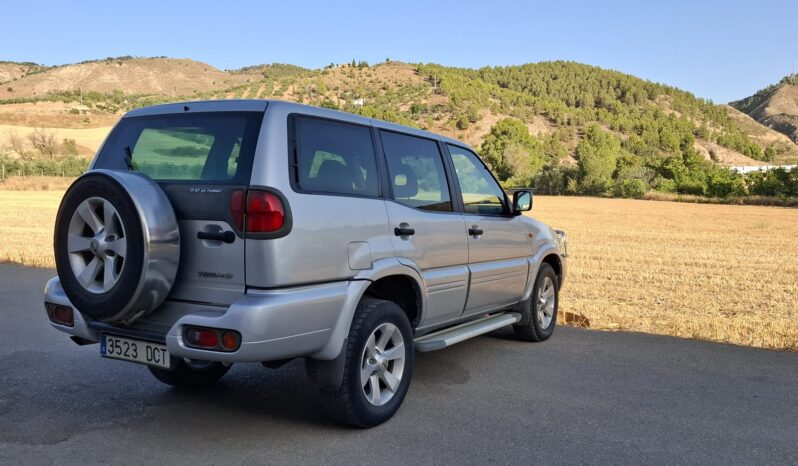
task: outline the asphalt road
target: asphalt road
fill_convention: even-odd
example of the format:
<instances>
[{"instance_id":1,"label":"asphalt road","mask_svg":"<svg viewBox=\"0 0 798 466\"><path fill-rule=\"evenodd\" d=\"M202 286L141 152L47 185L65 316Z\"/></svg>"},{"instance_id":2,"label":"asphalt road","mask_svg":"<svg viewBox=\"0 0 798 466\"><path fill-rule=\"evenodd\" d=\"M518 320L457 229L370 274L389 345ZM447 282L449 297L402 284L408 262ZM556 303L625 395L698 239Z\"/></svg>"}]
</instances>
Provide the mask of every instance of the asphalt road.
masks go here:
<instances>
[{"instance_id":1,"label":"asphalt road","mask_svg":"<svg viewBox=\"0 0 798 466\"><path fill-rule=\"evenodd\" d=\"M395 419L372 430L356 430L334 424L325 417L317 394L306 378L299 360L273 371L254 364L236 365L220 384L202 393L184 393L159 384L143 366L101 359L97 345L79 347L47 324L41 300L43 285L54 272L0 264L0 464L97 463L224 464L298 463L359 464L579 464L798 464L798 355L638 334L589 331L560 328L546 344L514 342L504 330L438 352L419 354L410 393Z\"/></svg>"}]
</instances>

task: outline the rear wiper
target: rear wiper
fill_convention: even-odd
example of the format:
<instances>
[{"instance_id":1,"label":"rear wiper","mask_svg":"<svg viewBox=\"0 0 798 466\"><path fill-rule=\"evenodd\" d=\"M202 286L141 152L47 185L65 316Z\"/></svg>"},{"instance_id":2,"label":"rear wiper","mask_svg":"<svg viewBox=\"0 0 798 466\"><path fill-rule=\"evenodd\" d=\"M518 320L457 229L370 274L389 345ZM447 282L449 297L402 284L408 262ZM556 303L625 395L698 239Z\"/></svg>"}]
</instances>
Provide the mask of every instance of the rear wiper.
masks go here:
<instances>
[{"instance_id":1,"label":"rear wiper","mask_svg":"<svg viewBox=\"0 0 798 466\"><path fill-rule=\"evenodd\" d=\"M130 147L131 146L126 146L125 145L124 150L125 155L124 160L127 166L128 170L133 171L135 170L132 161L132 153Z\"/></svg>"}]
</instances>

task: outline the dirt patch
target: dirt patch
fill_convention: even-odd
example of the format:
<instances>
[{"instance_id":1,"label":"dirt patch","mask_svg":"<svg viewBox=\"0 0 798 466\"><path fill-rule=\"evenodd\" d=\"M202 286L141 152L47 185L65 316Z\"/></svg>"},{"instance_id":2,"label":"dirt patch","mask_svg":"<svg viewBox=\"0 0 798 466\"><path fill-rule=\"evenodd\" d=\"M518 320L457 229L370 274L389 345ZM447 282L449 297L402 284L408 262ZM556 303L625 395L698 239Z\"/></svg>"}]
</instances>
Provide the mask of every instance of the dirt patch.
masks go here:
<instances>
[{"instance_id":1,"label":"dirt patch","mask_svg":"<svg viewBox=\"0 0 798 466\"><path fill-rule=\"evenodd\" d=\"M702 156L708 160L714 161L726 166L756 166L767 165L767 163L746 156L740 153L711 142L703 140L696 140L694 147Z\"/></svg>"}]
</instances>

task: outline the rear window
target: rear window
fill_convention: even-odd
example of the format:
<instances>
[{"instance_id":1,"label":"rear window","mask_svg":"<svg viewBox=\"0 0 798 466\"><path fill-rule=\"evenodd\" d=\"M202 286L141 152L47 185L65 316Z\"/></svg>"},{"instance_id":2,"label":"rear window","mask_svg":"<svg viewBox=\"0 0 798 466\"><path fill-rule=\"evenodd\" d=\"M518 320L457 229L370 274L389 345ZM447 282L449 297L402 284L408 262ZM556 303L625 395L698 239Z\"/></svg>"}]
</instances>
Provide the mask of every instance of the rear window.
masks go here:
<instances>
[{"instance_id":1,"label":"rear window","mask_svg":"<svg viewBox=\"0 0 798 466\"><path fill-rule=\"evenodd\" d=\"M370 129L364 126L310 117L296 116L294 121L296 146L295 157L295 180L300 190L308 192L321 192L360 196L377 196L379 192L378 173L374 148Z\"/></svg>"},{"instance_id":2,"label":"rear window","mask_svg":"<svg viewBox=\"0 0 798 466\"><path fill-rule=\"evenodd\" d=\"M259 112L208 112L188 114L176 114L122 119L104 145L95 168L128 169L126 157L129 152L132 170L142 173L156 180L225 182L230 181L245 182L249 180L253 157L263 113Z\"/></svg>"}]
</instances>

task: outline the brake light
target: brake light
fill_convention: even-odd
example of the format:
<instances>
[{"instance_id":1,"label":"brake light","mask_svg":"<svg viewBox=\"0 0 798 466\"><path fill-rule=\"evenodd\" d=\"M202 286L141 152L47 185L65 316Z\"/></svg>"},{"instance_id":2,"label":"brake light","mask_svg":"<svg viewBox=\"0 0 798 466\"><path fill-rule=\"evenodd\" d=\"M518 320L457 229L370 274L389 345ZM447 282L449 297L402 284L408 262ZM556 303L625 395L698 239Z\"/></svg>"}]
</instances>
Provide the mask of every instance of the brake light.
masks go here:
<instances>
[{"instance_id":1,"label":"brake light","mask_svg":"<svg viewBox=\"0 0 798 466\"><path fill-rule=\"evenodd\" d=\"M251 233L268 233L280 230L285 225L285 211L282 201L277 195L267 191L255 190L236 190L231 194L230 209L231 215L236 227L240 230Z\"/></svg>"},{"instance_id":2,"label":"brake light","mask_svg":"<svg viewBox=\"0 0 798 466\"><path fill-rule=\"evenodd\" d=\"M275 194L265 191L260 191L250 190L247 195L246 210L245 216L246 224L246 232L251 233L267 233L277 231L283 227L285 219L284 209L280 198Z\"/></svg>"}]
</instances>

